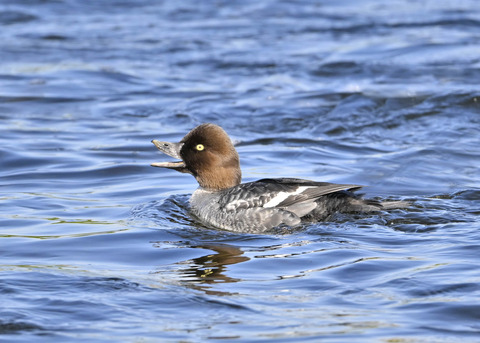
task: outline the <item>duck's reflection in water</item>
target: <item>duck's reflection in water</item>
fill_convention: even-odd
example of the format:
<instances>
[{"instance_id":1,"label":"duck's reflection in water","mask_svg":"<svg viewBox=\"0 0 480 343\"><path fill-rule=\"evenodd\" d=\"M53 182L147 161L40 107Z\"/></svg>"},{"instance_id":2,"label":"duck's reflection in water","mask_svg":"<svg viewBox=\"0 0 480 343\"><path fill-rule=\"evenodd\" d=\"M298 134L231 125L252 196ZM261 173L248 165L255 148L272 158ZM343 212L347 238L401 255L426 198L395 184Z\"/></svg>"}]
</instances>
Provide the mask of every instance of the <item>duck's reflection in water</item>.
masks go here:
<instances>
[{"instance_id":1,"label":"duck's reflection in water","mask_svg":"<svg viewBox=\"0 0 480 343\"><path fill-rule=\"evenodd\" d=\"M216 252L192 260L189 268L183 270L184 275L187 276L187 280L209 284L216 283L237 282L242 280L236 278L230 277L225 274L227 270L227 266L247 261L251 258L242 255L245 253L239 248L235 246L224 244L204 244L191 247L196 248L207 249Z\"/></svg>"},{"instance_id":2,"label":"duck's reflection in water","mask_svg":"<svg viewBox=\"0 0 480 343\"><path fill-rule=\"evenodd\" d=\"M243 262L249 261L250 257L244 256L244 251L239 247L232 245L221 243L203 243L194 244L188 241L173 242L154 242L155 247L168 245L172 248L201 249L202 252L209 251L209 253L200 257L175 262L166 266L157 267L156 270L150 273L160 276L166 273L174 273L178 275L175 279L179 280L184 286L202 291L207 294L226 295L230 293L211 289L214 284L218 284L233 283L243 281L242 279L227 275L228 266Z\"/></svg>"}]
</instances>

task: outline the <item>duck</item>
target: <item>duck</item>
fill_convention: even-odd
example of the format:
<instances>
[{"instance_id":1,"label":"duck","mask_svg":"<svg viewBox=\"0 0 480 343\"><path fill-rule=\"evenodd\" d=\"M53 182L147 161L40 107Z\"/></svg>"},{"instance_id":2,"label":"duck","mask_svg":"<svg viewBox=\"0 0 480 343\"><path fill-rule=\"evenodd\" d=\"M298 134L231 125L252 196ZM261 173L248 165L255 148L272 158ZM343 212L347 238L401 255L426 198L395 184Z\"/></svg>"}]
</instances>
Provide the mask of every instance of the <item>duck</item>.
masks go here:
<instances>
[{"instance_id":1,"label":"duck","mask_svg":"<svg viewBox=\"0 0 480 343\"><path fill-rule=\"evenodd\" d=\"M173 162L154 162L150 166L169 169L193 175L200 186L192 194L189 200L190 211L204 226L242 233L255 233L268 231L281 227L294 227L307 223L330 221L336 213L370 213L408 207L408 203L404 201L379 201L371 199L365 199L355 193L364 186L352 184L339 184L295 178L266 178L251 182L243 183L239 156L230 138L223 128L213 123L204 123L192 129L178 142L151 140L155 147L165 154L177 160Z\"/></svg>"}]
</instances>

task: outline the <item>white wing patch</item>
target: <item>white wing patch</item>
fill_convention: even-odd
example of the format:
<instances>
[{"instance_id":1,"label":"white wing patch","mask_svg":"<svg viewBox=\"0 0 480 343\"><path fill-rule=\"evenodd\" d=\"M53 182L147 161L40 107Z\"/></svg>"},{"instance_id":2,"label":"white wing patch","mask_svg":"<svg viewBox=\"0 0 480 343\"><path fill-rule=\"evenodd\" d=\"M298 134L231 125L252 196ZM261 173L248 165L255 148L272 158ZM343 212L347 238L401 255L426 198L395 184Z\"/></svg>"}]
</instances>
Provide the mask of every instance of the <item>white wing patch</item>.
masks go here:
<instances>
[{"instance_id":1,"label":"white wing patch","mask_svg":"<svg viewBox=\"0 0 480 343\"><path fill-rule=\"evenodd\" d=\"M289 192L280 192L274 197L262 206L265 208L270 208L275 207L290 196L297 195L302 193L307 189L312 188L316 188L312 186L299 186L295 191Z\"/></svg>"},{"instance_id":2,"label":"white wing patch","mask_svg":"<svg viewBox=\"0 0 480 343\"><path fill-rule=\"evenodd\" d=\"M233 211L237 210L239 207L243 207L247 208L249 204L246 200L238 199L240 200L235 200L231 202L228 203L225 207L226 210Z\"/></svg>"}]
</instances>

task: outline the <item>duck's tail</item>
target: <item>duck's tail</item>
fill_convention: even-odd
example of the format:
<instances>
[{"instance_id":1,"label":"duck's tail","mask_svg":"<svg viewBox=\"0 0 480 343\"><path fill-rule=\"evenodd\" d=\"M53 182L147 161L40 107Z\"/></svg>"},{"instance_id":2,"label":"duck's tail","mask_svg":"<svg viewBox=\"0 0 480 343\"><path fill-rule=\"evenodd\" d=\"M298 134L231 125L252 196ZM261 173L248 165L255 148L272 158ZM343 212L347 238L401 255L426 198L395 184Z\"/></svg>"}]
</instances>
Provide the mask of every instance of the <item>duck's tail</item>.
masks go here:
<instances>
[{"instance_id":1,"label":"duck's tail","mask_svg":"<svg viewBox=\"0 0 480 343\"><path fill-rule=\"evenodd\" d=\"M383 210L400 209L407 208L411 206L411 203L407 201L386 201L384 202L380 202L381 208Z\"/></svg>"},{"instance_id":2,"label":"duck's tail","mask_svg":"<svg viewBox=\"0 0 480 343\"><path fill-rule=\"evenodd\" d=\"M385 210L399 209L406 208L410 207L411 203L406 201L388 201L382 202L375 200L354 198L350 198L350 206L349 210L355 212L373 212Z\"/></svg>"}]
</instances>

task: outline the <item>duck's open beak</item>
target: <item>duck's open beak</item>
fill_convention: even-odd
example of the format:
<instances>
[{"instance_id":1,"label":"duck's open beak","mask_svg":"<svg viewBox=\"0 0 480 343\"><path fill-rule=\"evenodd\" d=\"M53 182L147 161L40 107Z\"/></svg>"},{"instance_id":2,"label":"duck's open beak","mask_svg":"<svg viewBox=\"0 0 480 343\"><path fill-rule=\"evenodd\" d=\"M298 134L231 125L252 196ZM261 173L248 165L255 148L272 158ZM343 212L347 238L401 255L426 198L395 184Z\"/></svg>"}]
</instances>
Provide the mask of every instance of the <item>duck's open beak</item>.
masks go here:
<instances>
[{"instance_id":1,"label":"duck's open beak","mask_svg":"<svg viewBox=\"0 0 480 343\"><path fill-rule=\"evenodd\" d=\"M152 143L161 151L167 155L177 159L182 159L180 155L180 150L184 143L174 143L155 140L152 140ZM176 170L180 172L188 172L185 165L184 161L179 161L175 162L156 162L151 164L150 166L167 168Z\"/></svg>"}]
</instances>

